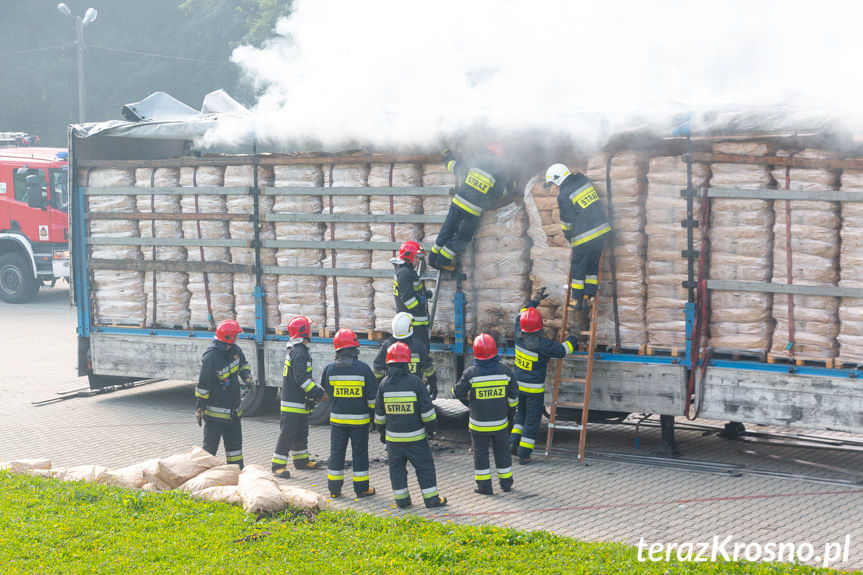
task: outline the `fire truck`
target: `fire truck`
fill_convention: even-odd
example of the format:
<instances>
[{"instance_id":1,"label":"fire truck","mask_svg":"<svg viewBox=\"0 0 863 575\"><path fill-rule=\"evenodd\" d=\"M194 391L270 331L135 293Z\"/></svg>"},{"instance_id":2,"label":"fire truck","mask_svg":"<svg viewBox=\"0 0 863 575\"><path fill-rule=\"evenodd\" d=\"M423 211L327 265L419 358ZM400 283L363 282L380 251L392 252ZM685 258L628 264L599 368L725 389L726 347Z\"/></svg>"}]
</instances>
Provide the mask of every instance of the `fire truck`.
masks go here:
<instances>
[{"instance_id":1,"label":"fire truck","mask_svg":"<svg viewBox=\"0 0 863 575\"><path fill-rule=\"evenodd\" d=\"M43 283L53 286L58 278L68 279L68 152L61 148L35 147L39 142L39 137L17 132L0 132L0 299L10 303L24 303L34 299Z\"/></svg>"}]
</instances>

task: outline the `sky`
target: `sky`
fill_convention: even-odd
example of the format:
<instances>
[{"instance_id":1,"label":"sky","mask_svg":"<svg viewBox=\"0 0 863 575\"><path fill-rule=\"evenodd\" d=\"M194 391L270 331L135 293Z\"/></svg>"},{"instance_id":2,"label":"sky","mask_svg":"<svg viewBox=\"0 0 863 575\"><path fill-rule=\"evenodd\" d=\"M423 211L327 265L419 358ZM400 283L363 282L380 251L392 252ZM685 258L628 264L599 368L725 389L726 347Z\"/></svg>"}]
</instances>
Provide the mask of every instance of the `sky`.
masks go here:
<instances>
[{"instance_id":1,"label":"sky","mask_svg":"<svg viewBox=\"0 0 863 575\"><path fill-rule=\"evenodd\" d=\"M827 0L816 2L765 0L684 1L680 0L536 0L530 1L492 0L409 2L402 0L296 0L292 15L279 21L270 40L263 47L240 46L231 57L261 94L253 110L255 131L260 141L313 140L327 147L359 142L382 146L427 146L457 135L484 132L558 134L599 145L613 132L646 127L660 134L668 133L684 113L690 115L694 129L732 113L757 110L757 128L781 127L817 115L856 129L863 117L857 105L863 77L857 70L858 55L863 54L863 1ZM236 124L226 130L244 130L248 124Z\"/></svg>"}]
</instances>

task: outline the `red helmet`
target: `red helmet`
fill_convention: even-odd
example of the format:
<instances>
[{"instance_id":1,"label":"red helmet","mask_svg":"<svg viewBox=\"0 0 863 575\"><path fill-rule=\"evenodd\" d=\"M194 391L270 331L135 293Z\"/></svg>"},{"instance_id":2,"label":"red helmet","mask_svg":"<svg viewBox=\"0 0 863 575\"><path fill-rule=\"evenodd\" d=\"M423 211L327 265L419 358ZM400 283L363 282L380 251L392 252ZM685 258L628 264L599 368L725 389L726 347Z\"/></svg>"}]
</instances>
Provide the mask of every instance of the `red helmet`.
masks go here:
<instances>
[{"instance_id":1,"label":"red helmet","mask_svg":"<svg viewBox=\"0 0 863 575\"><path fill-rule=\"evenodd\" d=\"M399 363L409 363L411 360L411 352L409 346L402 342L396 342L387 348L386 359L386 364Z\"/></svg>"},{"instance_id":2,"label":"red helmet","mask_svg":"<svg viewBox=\"0 0 863 575\"><path fill-rule=\"evenodd\" d=\"M479 360L485 360L493 358L497 355L497 346L494 338L490 335L485 333L481 333L473 340L473 353L475 358Z\"/></svg>"},{"instance_id":3,"label":"red helmet","mask_svg":"<svg viewBox=\"0 0 863 575\"><path fill-rule=\"evenodd\" d=\"M237 321L233 320L225 320L217 325L215 339L228 344L235 344L238 334L242 333L242 329Z\"/></svg>"},{"instance_id":4,"label":"red helmet","mask_svg":"<svg viewBox=\"0 0 863 575\"><path fill-rule=\"evenodd\" d=\"M359 346L359 342L357 336L352 330L345 328L338 330L333 339L334 349L338 351L342 349L357 347Z\"/></svg>"},{"instance_id":5,"label":"red helmet","mask_svg":"<svg viewBox=\"0 0 863 575\"><path fill-rule=\"evenodd\" d=\"M542 329L542 318L540 312L536 309L532 307L529 307L521 312L519 325L522 332L527 333L534 333Z\"/></svg>"},{"instance_id":6,"label":"red helmet","mask_svg":"<svg viewBox=\"0 0 863 575\"><path fill-rule=\"evenodd\" d=\"M414 263L416 256L424 253L419 243L413 240L409 240L402 243L402 244L399 250L399 258L408 263Z\"/></svg>"},{"instance_id":7,"label":"red helmet","mask_svg":"<svg viewBox=\"0 0 863 575\"><path fill-rule=\"evenodd\" d=\"M289 321L288 326L288 334L290 338L310 338L311 334L310 320L304 316L296 316Z\"/></svg>"}]
</instances>

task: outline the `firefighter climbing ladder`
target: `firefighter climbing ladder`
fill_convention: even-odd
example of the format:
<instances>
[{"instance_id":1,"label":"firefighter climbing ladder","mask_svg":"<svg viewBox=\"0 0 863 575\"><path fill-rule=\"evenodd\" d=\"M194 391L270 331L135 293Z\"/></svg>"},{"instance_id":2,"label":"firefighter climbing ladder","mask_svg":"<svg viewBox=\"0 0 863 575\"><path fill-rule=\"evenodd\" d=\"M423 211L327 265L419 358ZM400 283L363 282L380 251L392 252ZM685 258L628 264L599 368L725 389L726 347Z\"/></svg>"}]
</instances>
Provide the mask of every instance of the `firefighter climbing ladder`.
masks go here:
<instances>
[{"instance_id":1,"label":"firefighter climbing ladder","mask_svg":"<svg viewBox=\"0 0 863 575\"><path fill-rule=\"evenodd\" d=\"M594 297L589 311L590 322L588 331L581 331L579 335L588 335L588 343L586 355L586 371L584 377L574 378L562 378L563 358L558 359L554 381L546 442L545 456L550 455L555 430L573 430L579 432L578 451L578 459L581 464L584 460L584 456L589 410L589 404L596 340L597 310L599 295L597 282L597 293ZM583 384L584 388L583 398L581 402L559 401L560 384ZM558 408L581 409L580 425L557 423ZM565 331L569 324L569 316L571 296L571 272L567 284L562 333L560 338L565 339L566 335Z\"/></svg>"}]
</instances>

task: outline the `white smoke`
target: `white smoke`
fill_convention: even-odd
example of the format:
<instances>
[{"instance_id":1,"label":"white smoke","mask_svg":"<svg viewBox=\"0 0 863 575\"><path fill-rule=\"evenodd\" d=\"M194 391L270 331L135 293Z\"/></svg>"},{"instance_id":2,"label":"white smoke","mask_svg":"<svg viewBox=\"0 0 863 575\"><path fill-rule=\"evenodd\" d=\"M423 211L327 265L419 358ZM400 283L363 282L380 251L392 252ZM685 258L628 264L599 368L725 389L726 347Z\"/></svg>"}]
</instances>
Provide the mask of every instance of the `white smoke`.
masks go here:
<instances>
[{"instance_id":1,"label":"white smoke","mask_svg":"<svg viewBox=\"0 0 863 575\"><path fill-rule=\"evenodd\" d=\"M859 34L863 3L853 0L727 0L707 3L682 0L538 0L534 1L490 0L415 2L400 0L296 0L293 15L278 22L274 38L262 48L238 47L232 57L262 94L253 110L258 141L282 142L313 141L327 148L356 142L378 146L425 146L482 126L501 132L556 132L594 145L618 130L643 127L667 134L679 113L690 111L695 119L712 117L712 112L758 112L756 122L768 129L818 112L855 129L862 123L858 101L863 77L855 66L863 48L863 34Z\"/></svg>"}]
</instances>

